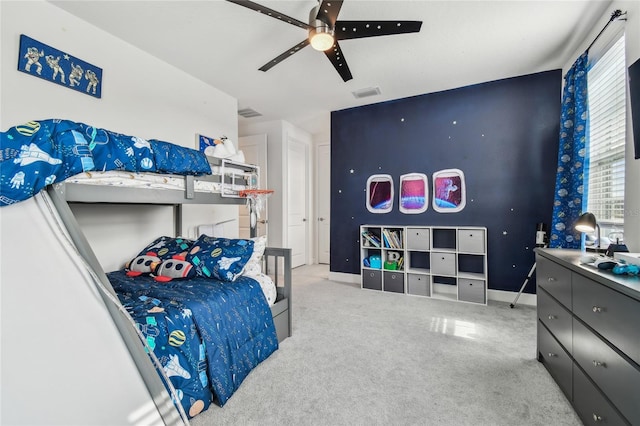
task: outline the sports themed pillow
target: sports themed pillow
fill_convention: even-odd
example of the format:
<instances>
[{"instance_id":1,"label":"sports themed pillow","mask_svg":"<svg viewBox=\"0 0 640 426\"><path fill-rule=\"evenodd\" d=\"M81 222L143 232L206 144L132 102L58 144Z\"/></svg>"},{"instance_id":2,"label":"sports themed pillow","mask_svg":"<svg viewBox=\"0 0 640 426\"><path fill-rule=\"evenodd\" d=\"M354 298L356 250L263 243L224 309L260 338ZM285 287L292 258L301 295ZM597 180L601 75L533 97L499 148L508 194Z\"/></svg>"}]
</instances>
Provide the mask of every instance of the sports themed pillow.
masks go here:
<instances>
[{"instance_id":1,"label":"sports themed pillow","mask_svg":"<svg viewBox=\"0 0 640 426\"><path fill-rule=\"evenodd\" d=\"M254 242L250 240L240 239L231 239L211 237L205 235L201 235L191 248L186 257L186 261L191 263L195 266L197 274L205 277L214 278L223 281L234 281L242 272L253 251Z\"/></svg>"}]
</instances>

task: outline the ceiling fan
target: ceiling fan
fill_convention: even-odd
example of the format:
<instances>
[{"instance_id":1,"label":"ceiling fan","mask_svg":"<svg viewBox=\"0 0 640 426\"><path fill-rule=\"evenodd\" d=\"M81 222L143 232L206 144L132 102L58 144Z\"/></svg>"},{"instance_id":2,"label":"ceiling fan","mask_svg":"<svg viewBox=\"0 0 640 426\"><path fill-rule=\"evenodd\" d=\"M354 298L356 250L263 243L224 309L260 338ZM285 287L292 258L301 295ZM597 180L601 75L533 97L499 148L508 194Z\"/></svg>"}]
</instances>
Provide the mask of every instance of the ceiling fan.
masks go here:
<instances>
[{"instance_id":1,"label":"ceiling fan","mask_svg":"<svg viewBox=\"0 0 640 426\"><path fill-rule=\"evenodd\" d=\"M408 33L419 32L422 25L422 21L339 21L337 17L342 6L343 0L323 0L310 11L308 24L251 1L243 0L226 0L231 2L304 29L308 31L308 37L258 69L265 72L300 50L310 44L316 50L323 51L345 82L353 78L342 52L338 41L342 40Z\"/></svg>"}]
</instances>

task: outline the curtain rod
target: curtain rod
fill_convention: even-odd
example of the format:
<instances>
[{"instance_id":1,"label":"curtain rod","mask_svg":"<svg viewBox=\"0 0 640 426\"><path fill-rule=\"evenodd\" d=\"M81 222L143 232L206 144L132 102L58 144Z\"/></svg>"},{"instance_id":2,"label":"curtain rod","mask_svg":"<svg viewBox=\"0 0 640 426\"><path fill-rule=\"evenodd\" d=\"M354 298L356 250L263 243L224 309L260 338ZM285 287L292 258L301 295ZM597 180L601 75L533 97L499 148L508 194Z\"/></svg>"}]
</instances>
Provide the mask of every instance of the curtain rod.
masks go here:
<instances>
[{"instance_id":1,"label":"curtain rod","mask_svg":"<svg viewBox=\"0 0 640 426\"><path fill-rule=\"evenodd\" d=\"M609 20L595 38L586 50L585 52L588 52L609 25L610 23L624 15L628 14L625 10L624 14L619 8L612 13L610 18ZM622 20L626 20L626 18L621 18Z\"/></svg>"}]
</instances>

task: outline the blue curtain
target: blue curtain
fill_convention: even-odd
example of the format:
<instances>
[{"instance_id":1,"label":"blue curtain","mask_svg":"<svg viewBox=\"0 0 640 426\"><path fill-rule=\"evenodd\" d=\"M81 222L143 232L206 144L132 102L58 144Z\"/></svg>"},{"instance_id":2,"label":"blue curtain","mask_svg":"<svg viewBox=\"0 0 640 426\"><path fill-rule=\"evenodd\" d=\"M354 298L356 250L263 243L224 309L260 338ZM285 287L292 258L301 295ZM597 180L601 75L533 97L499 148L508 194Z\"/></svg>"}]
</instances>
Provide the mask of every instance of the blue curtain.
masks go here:
<instances>
[{"instance_id":1,"label":"blue curtain","mask_svg":"<svg viewBox=\"0 0 640 426\"><path fill-rule=\"evenodd\" d=\"M588 106L587 89L588 51L579 57L565 76L565 83L562 102L561 122L557 172L552 222L550 233L549 246L559 248L581 248L581 234L573 230L573 225L582 212L583 205L586 201L588 160L586 156L588 129Z\"/></svg>"}]
</instances>

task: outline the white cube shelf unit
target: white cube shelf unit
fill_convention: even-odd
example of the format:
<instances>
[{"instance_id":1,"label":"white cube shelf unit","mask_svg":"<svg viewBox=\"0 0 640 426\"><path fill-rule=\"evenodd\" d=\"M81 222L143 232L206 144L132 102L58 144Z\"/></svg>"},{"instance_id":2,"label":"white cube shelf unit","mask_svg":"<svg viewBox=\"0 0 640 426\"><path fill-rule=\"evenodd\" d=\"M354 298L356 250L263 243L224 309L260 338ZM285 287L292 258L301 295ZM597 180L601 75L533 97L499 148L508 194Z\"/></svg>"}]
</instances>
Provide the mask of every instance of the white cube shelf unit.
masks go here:
<instances>
[{"instance_id":1,"label":"white cube shelf unit","mask_svg":"<svg viewBox=\"0 0 640 426\"><path fill-rule=\"evenodd\" d=\"M400 293L411 295L461 301L487 305L487 231L485 227L462 226L453 227L435 226L406 226L362 225L360 229L361 255L361 287L366 289Z\"/></svg>"}]
</instances>

